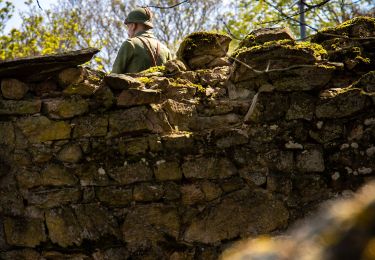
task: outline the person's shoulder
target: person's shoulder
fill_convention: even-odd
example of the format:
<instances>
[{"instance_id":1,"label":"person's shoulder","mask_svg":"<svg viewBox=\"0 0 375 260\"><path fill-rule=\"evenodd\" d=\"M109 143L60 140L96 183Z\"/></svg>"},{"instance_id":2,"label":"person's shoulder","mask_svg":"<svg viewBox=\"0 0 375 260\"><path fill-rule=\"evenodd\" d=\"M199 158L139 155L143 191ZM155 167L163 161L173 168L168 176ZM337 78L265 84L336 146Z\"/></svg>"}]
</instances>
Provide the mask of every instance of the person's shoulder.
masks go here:
<instances>
[{"instance_id":1,"label":"person's shoulder","mask_svg":"<svg viewBox=\"0 0 375 260\"><path fill-rule=\"evenodd\" d=\"M135 43L133 38L129 38L123 42L121 46L121 48L134 48Z\"/></svg>"}]
</instances>

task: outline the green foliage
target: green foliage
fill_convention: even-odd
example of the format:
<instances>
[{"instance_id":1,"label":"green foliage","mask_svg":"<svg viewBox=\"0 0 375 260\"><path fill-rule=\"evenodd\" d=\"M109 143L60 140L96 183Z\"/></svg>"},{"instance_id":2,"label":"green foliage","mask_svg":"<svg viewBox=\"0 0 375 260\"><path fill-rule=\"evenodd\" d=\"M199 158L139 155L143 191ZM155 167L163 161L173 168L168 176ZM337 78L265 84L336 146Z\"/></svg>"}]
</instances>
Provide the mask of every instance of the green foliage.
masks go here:
<instances>
[{"instance_id":1,"label":"green foliage","mask_svg":"<svg viewBox=\"0 0 375 260\"><path fill-rule=\"evenodd\" d=\"M283 26L290 27L295 35L299 36L299 7L296 1L288 0L277 1L261 0L256 1L242 0L237 1L232 1L231 9L223 16L227 18L227 24L232 34L242 39L252 30L262 27L268 27ZM373 6L373 0L364 0L359 3L355 0L344 0L340 1L330 1L323 5L310 9L306 5L304 9L309 9L305 13L306 24L317 29L334 26L344 22L357 16L369 15L373 15L374 10L368 7ZM322 0L306 0L305 3L312 6L322 3ZM307 33L312 34L316 32L307 26ZM293 18L293 20L286 17L283 14Z\"/></svg>"},{"instance_id":2,"label":"green foliage","mask_svg":"<svg viewBox=\"0 0 375 260\"><path fill-rule=\"evenodd\" d=\"M10 2L8 1L0 0L0 33L2 33L8 20L13 16L14 9L14 5Z\"/></svg>"},{"instance_id":3,"label":"green foliage","mask_svg":"<svg viewBox=\"0 0 375 260\"><path fill-rule=\"evenodd\" d=\"M47 10L46 17L39 14L36 9L31 7L32 1L25 3L29 5L31 13L35 13L35 15L22 14L21 18L23 22L20 29L13 28L7 35L0 36L0 60L5 60L29 56L42 55L56 53L89 47L96 47L100 48L103 44L99 41L93 41L93 33L83 29L82 21L77 11L73 10L62 13L54 13ZM103 62L100 58L96 58L91 62L97 69L103 69ZM8 8L1 17L11 16L12 9Z\"/></svg>"}]
</instances>

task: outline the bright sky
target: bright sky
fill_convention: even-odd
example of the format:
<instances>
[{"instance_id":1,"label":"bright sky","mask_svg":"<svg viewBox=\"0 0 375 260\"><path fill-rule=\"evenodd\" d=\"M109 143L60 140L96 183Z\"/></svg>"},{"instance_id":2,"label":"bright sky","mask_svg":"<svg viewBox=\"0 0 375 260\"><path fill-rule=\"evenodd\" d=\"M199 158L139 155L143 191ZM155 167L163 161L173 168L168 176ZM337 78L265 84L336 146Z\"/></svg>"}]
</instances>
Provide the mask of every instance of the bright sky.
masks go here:
<instances>
[{"instance_id":1,"label":"bright sky","mask_svg":"<svg viewBox=\"0 0 375 260\"><path fill-rule=\"evenodd\" d=\"M5 33L9 32L12 28L16 27L17 29L21 24L22 22L19 16L19 12L24 10L28 8L26 6L24 3L25 0L10 0L13 4L15 7L15 11L13 16L8 22L5 28ZM57 3L57 0L39 0L39 2L41 6L44 10L48 9L50 6L51 5ZM38 1L34 0L35 4L36 6Z\"/></svg>"}]
</instances>

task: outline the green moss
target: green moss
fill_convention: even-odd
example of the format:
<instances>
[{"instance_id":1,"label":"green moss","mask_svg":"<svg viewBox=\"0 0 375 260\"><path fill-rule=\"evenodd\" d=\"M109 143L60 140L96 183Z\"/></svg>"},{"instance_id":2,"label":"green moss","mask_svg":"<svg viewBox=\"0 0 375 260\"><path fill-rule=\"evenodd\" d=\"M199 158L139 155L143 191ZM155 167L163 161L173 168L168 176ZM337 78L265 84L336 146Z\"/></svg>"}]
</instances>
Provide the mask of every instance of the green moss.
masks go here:
<instances>
[{"instance_id":1,"label":"green moss","mask_svg":"<svg viewBox=\"0 0 375 260\"><path fill-rule=\"evenodd\" d=\"M146 85L152 83L154 80L152 78L144 77L135 78L138 80L138 81Z\"/></svg>"},{"instance_id":2,"label":"green moss","mask_svg":"<svg viewBox=\"0 0 375 260\"><path fill-rule=\"evenodd\" d=\"M155 67L150 67L150 68L141 72L143 74L147 74L151 73L160 72L164 73L166 70L165 66L153 66Z\"/></svg>"},{"instance_id":3,"label":"green moss","mask_svg":"<svg viewBox=\"0 0 375 260\"><path fill-rule=\"evenodd\" d=\"M247 53L252 52L254 53L260 51L268 51L275 48L282 48L288 50L303 50L311 52L317 58L321 58L319 57L325 58L328 54L326 50L320 45L315 43L305 42L296 42L292 40L284 39L285 40L280 40L267 42L262 45L258 45L248 48L245 47L240 49L235 53L234 52L235 57L237 57L246 52Z\"/></svg>"},{"instance_id":4,"label":"green moss","mask_svg":"<svg viewBox=\"0 0 375 260\"><path fill-rule=\"evenodd\" d=\"M177 53L177 58L184 60L192 55L193 51L199 46L204 46L204 48L208 48L208 46L212 46L213 48L217 48L218 46L217 41L218 37L226 37L230 42L231 38L227 35L223 34L214 32L207 32L201 31L203 32L195 32L185 37L180 46Z\"/></svg>"},{"instance_id":5,"label":"green moss","mask_svg":"<svg viewBox=\"0 0 375 260\"><path fill-rule=\"evenodd\" d=\"M197 92L205 93L206 89L200 84L196 84L186 80L178 78L176 79L172 79L171 77L170 82L170 86L173 87L185 87L187 86L196 88Z\"/></svg>"},{"instance_id":6,"label":"green moss","mask_svg":"<svg viewBox=\"0 0 375 260\"><path fill-rule=\"evenodd\" d=\"M318 64L317 67L323 68L329 70L334 70L337 68L335 66L331 65L322 64Z\"/></svg>"},{"instance_id":7,"label":"green moss","mask_svg":"<svg viewBox=\"0 0 375 260\"><path fill-rule=\"evenodd\" d=\"M375 30L375 18L362 16L363 17L357 17L353 19L346 21L343 23L335 27L324 28L320 30L317 34L312 37L311 41L319 43L335 37L334 35L338 35L352 37L360 37L359 32L362 33L365 31L369 31L370 32ZM354 30L352 29L357 26L360 26L364 29L360 30ZM332 35L326 35L328 34L334 34Z\"/></svg>"}]
</instances>

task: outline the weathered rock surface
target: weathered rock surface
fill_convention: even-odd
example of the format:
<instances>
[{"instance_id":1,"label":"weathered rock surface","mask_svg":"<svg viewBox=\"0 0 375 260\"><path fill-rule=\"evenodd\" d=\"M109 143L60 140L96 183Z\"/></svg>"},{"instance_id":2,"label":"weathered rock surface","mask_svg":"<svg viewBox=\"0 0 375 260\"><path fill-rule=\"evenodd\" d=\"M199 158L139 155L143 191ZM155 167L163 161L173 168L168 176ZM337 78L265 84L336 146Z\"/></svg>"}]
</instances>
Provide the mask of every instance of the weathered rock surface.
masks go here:
<instances>
[{"instance_id":1,"label":"weathered rock surface","mask_svg":"<svg viewBox=\"0 0 375 260\"><path fill-rule=\"evenodd\" d=\"M284 40L295 40L295 38L292 33L290 29L286 27L279 27L277 28L265 28L257 29L248 34L245 38L245 39L240 42L239 46L242 47L250 47L263 44L267 42L273 41Z\"/></svg>"},{"instance_id":2,"label":"weathered rock surface","mask_svg":"<svg viewBox=\"0 0 375 260\"><path fill-rule=\"evenodd\" d=\"M212 68L216 65L223 65L213 61L217 58L221 58L225 56L228 50L231 39L229 36L221 34L215 33L201 32L197 32L189 35L184 39L179 48L177 52L177 57L181 60L192 69L205 68L211 63Z\"/></svg>"},{"instance_id":3,"label":"weathered rock surface","mask_svg":"<svg viewBox=\"0 0 375 260\"><path fill-rule=\"evenodd\" d=\"M13 99L18 100L23 98L29 89L29 87L24 83L16 79L3 79L1 82L1 90L3 97L7 98L8 99Z\"/></svg>"},{"instance_id":4,"label":"weathered rock surface","mask_svg":"<svg viewBox=\"0 0 375 260\"><path fill-rule=\"evenodd\" d=\"M51 64L51 74L30 72L32 82L25 81L28 75L0 77L2 83L11 78L26 83L29 91L10 96L1 89L0 102L0 259L217 259L222 251L237 240L263 234L281 234L292 223L308 214L322 201L355 191L361 184L373 178L375 171L375 106L375 81L372 57L368 66L333 63L333 56L320 45L293 41L285 29L255 31L247 39L249 45L236 51L233 56L261 71L255 71L237 60L227 65L225 52L230 38L217 34L193 34L203 43L181 46L187 59L171 61L164 66L154 67L140 73L121 75L109 74L73 64L59 69ZM370 55L374 46L365 45L365 40L357 40ZM368 35L369 29L360 25L357 34ZM29 68L27 63L18 66ZM223 40L218 46L216 39ZM284 248L277 253L288 251Z\"/></svg>"},{"instance_id":5,"label":"weathered rock surface","mask_svg":"<svg viewBox=\"0 0 375 260\"><path fill-rule=\"evenodd\" d=\"M84 50L74 51L53 55L30 57L22 58L13 60L5 61L0 62L0 78L11 77L15 77L19 79L23 79L26 81L40 81L50 76L63 69L73 67L84 63L90 60L99 50L94 48L82 49Z\"/></svg>"}]
</instances>

